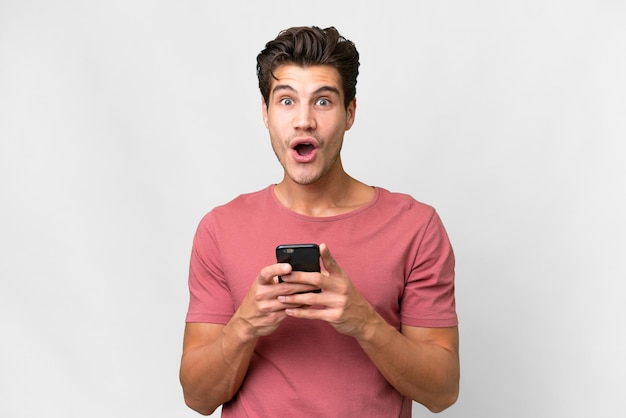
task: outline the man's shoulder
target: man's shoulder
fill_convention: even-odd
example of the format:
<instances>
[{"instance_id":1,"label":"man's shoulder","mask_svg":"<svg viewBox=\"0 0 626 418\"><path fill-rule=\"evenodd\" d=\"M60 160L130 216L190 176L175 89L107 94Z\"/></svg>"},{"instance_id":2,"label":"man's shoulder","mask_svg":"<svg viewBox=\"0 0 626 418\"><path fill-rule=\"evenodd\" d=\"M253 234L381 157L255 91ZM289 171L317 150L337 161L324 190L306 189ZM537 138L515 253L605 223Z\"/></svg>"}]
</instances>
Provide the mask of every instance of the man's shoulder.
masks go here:
<instances>
[{"instance_id":1,"label":"man's shoulder","mask_svg":"<svg viewBox=\"0 0 626 418\"><path fill-rule=\"evenodd\" d=\"M229 216L235 216L238 214L245 214L250 215L266 207L271 200L271 186L257 191L241 194L226 203L220 205L213 208L206 216L212 217L216 216L220 217Z\"/></svg>"},{"instance_id":2,"label":"man's shoulder","mask_svg":"<svg viewBox=\"0 0 626 418\"><path fill-rule=\"evenodd\" d=\"M394 208L405 211L430 212L435 211L434 207L417 199L410 194L399 192L393 192L381 187L376 187L379 191L379 204L386 209L390 208Z\"/></svg>"},{"instance_id":3,"label":"man's shoulder","mask_svg":"<svg viewBox=\"0 0 626 418\"><path fill-rule=\"evenodd\" d=\"M271 185L260 190L255 191L241 194L236 197L230 201L219 207L224 208L236 208L242 206L255 205L262 201L266 200L267 198L271 197Z\"/></svg>"},{"instance_id":4,"label":"man's shoulder","mask_svg":"<svg viewBox=\"0 0 626 418\"><path fill-rule=\"evenodd\" d=\"M232 225L247 223L250 219L257 218L261 212L267 212L267 208L271 205L270 201L272 200L270 186L254 192L241 194L226 203L213 207L200 218L198 229L203 230L209 229L214 230L232 227Z\"/></svg>"}]
</instances>

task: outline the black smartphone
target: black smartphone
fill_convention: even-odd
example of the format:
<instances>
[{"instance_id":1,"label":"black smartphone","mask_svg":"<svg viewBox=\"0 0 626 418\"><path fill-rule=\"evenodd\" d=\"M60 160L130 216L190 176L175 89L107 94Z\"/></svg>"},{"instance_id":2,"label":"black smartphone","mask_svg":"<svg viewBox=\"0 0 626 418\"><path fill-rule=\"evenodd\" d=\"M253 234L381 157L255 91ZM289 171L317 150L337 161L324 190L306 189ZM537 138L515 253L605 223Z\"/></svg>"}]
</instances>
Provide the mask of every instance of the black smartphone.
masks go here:
<instances>
[{"instance_id":1,"label":"black smartphone","mask_svg":"<svg viewBox=\"0 0 626 418\"><path fill-rule=\"evenodd\" d=\"M293 271L316 272L320 272L320 255L319 246L316 244L285 244L276 247L276 258L279 263L290 263ZM319 292L322 291L318 289L313 292ZM279 275L279 282L283 282L282 281Z\"/></svg>"}]
</instances>

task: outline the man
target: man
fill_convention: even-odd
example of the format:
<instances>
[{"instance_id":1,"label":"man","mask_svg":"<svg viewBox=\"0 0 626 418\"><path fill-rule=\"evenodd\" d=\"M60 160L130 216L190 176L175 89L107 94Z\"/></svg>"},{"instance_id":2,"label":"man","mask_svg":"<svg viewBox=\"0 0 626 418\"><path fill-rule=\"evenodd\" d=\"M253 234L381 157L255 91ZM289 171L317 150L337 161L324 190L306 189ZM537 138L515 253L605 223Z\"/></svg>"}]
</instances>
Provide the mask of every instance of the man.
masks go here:
<instances>
[{"instance_id":1,"label":"man","mask_svg":"<svg viewBox=\"0 0 626 418\"><path fill-rule=\"evenodd\" d=\"M180 374L186 403L201 414L210 414L221 404L224 417L410 417L413 399L436 413L456 402L459 383L458 335L454 296L454 256L444 228L434 209L407 196L361 183L344 172L340 155L344 134L354 124L359 56L354 44L338 34L334 28L298 27L283 31L257 56L257 70L262 99L263 118L275 153L285 172L281 182L258 192L244 195L208 213L201 221L194 239L189 276L190 297ZM292 271L289 264L276 262L274 249L279 244L320 243L322 273Z\"/></svg>"}]
</instances>

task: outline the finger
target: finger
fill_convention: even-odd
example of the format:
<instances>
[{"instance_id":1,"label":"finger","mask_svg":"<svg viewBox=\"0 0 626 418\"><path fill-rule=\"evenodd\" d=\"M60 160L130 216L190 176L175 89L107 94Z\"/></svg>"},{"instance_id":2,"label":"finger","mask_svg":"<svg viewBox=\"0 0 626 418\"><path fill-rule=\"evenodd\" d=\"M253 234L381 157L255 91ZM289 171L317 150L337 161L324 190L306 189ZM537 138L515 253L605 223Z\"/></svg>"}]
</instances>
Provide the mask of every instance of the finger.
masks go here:
<instances>
[{"instance_id":1,"label":"finger","mask_svg":"<svg viewBox=\"0 0 626 418\"><path fill-rule=\"evenodd\" d=\"M268 266L264 267L260 272L257 279L259 283L264 284L275 284L275 276L282 276L291 273L291 265L287 263L278 263Z\"/></svg>"},{"instance_id":2,"label":"finger","mask_svg":"<svg viewBox=\"0 0 626 418\"><path fill-rule=\"evenodd\" d=\"M321 243L320 246L320 256L322 260L325 269L330 273L338 273L342 270L331 254L330 251L325 243Z\"/></svg>"},{"instance_id":3,"label":"finger","mask_svg":"<svg viewBox=\"0 0 626 418\"><path fill-rule=\"evenodd\" d=\"M290 305L301 305L299 306L309 305L309 306L318 304L318 301L320 293L314 292L318 288L313 286L307 285L290 285L288 293L283 293L278 296L277 299L279 302Z\"/></svg>"},{"instance_id":4,"label":"finger","mask_svg":"<svg viewBox=\"0 0 626 418\"><path fill-rule=\"evenodd\" d=\"M331 318L329 315L329 310L325 309L311 309L307 307L291 307L284 310L287 316L303 319L314 320L320 320L325 321L331 323Z\"/></svg>"}]
</instances>

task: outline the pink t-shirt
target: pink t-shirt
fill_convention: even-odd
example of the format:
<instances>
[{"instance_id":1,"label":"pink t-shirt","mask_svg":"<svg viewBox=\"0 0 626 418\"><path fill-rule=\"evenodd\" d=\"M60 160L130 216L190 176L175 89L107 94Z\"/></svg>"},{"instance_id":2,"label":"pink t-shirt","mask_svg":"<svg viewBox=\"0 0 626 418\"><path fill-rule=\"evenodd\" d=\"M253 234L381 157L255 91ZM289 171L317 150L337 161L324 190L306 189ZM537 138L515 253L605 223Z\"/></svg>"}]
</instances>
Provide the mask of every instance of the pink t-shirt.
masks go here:
<instances>
[{"instance_id":1,"label":"pink t-shirt","mask_svg":"<svg viewBox=\"0 0 626 418\"><path fill-rule=\"evenodd\" d=\"M258 192L240 196L226 205L215 208L200 221L194 240L189 274L190 303L186 322L227 323L248 292L260 269L275 262L275 247L280 244L305 243L326 243L334 257L359 291L391 325L399 329L401 324L419 327L447 327L457 325L454 294L454 255L443 225L435 210L405 194L394 193L375 187L375 197L369 204L349 213L330 217L309 217L290 211L278 202L271 186ZM325 322L287 318L273 334L259 339L245 379L237 395L223 406L222 415L226 417L322 416L327 417L411 417L411 400L402 396L386 381L353 338L340 334Z\"/></svg>"}]
</instances>

